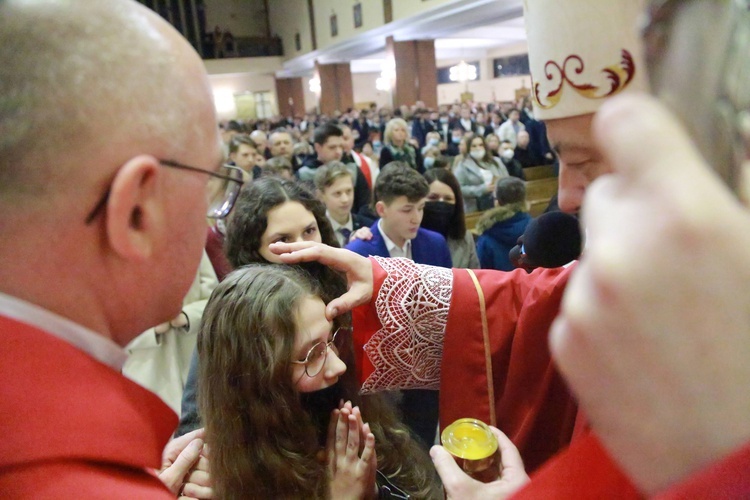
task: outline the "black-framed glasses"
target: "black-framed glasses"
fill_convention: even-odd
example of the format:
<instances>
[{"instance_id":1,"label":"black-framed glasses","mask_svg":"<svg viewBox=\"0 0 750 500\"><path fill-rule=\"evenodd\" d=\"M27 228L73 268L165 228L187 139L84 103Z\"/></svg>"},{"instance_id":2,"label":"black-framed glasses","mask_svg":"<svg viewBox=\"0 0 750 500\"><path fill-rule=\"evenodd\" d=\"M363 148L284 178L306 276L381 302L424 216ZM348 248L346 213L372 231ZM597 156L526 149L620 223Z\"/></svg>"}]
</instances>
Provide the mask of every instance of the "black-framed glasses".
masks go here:
<instances>
[{"instance_id":1,"label":"black-framed glasses","mask_svg":"<svg viewBox=\"0 0 750 500\"><path fill-rule=\"evenodd\" d=\"M293 364L297 364L304 365L305 373L308 377L315 377L320 373L325 365L329 349L334 346L337 336L341 333L348 333L351 329L344 327L339 327L333 334L331 338L328 342L318 342L309 350L304 360L300 361L292 361Z\"/></svg>"},{"instance_id":2,"label":"black-framed glasses","mask_svg":"<svg viewBox=\"0 0 750 500\"><path fill-rule=\"evenodd\" d=\"M221 173L187 165L171 160L158 159L160 165L209 175L211 179L207 187L207 193L209 200L209 206L206 217L217 219L225 218L232 208L244 183L243 178L243 172L240 168L230 165L223 165L222 169L227 173ZM106 205L111 191L110 186L85 219L87 225L91 223L103 210Z\"/></svg>"}]
</instances>

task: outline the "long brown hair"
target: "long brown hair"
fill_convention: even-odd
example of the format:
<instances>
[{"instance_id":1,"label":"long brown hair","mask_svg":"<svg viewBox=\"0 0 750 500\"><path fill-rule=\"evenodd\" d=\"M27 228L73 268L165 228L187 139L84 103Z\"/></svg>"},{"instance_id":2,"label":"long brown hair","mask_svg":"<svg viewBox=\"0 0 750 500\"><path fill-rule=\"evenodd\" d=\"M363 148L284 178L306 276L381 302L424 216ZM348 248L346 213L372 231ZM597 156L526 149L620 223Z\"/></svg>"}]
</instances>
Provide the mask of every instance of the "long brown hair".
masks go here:
<instances>
[{"instance_id":1,"label":"long brown hair","mask_svg":"<svg viewBox=\"0 0 750 500\"><path fill-rule=\"evenodd\" d=\"M323 244L339 247L330 222L325 214L325 205L303 186L293 181L276 178L262 178L255 181L240 192L227 227L224 248L225 255L234 269L245 265L268 262L260 253L261 239L268 226L268 213L276 207L288 201L298 202L315 217ZM322 297L326 303L343 294L346 290L346 280L343 274L316 262L300 264L300 266L312 274L324 289Z\"/></svg>"},{"instance_id":2,"label":"long brown hair","mask_svg":"<svg viewBox=\"0 0 750 500\"><path fill-rule=\"evenodd\" d=\"M489 164L494 164L493 156L489 150L486 143L485 138L479 135L474 135L468 134L464 136L463 141L466 148L466 158L476 163L482 168L486 168L480 163ZM471 143L476 139L480 139L485 150L485 154L480 161L474 160L470 153L471 153Z\"/></svg>"},{"instance_id":3,"label":"long brown hair","mask_svg":"<svg viewBox=\"0 0 750 500\"><path fill-rule=\"evenodd\" d=\"M294 342L297 328L295 320L300 299L310 296L321 296L322 291L315 279L300 269L276 264L245 266L230 273L214 291L205 309L198 339L199 365L199 404L206 428L206 438L211 450L211 470L218 498L327 498L329 489L326 465L317 459L320 429L304 409L290 376ZM347 335L339 342L339 355L349 368L339 379L342 396L361 408L363 416L375 436L379 470L395 484L416 498L441 498L431 463L380 396L359 397L351 336Z\"/></svg>"},{"instance_id":4,"label":"long brown hair","mask_svg":"<svg viewBox=\"0 0 750 500\"><path fill-rule=\"evenodd\" d=\"M227 232L224 246L224 250L230 262L235 268L253 262L268 262L260 253L260 241L267 228L267 215L272 209L288 201L299 202L315 217L321 236L322 242L330 246L339 246L331 225L325 214L325 206L308 190L294 181L269 177L259 179L242 189L233 208L233 212L227 226Z\"/></svg>"},{"instance_id":5,"label":"long brown hair","mask_svg":"<svg viewBox=\"0 0 750 500\"><path fill-rule=\"evenodd\" d=\"M423 175L430 186L435 181L441 182L449 186L453 192L455 200L455 207L447 237L458 240L463 240L466 235L466 227L463 197L459 182L453 173L446 169L434 168L426 171Z\"/></svg>"}]
</instances>

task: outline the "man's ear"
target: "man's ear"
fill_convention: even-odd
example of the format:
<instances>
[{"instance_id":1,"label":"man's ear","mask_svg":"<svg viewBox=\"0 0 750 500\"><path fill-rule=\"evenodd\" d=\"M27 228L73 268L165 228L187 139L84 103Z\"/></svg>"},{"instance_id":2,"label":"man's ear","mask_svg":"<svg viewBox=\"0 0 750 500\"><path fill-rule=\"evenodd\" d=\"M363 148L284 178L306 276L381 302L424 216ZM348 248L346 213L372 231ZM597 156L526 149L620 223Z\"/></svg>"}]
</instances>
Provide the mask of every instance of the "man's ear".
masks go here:
<instances>
[{"instance_id":1,"label":"man's ear","mask_svg":"<svg viewBox=\"0 0 750 500\"><path fill-rule=\"evenodd\" d=\"M154 253L156 240L163 231L164 214L162 204L165 198L159 195L159 177L162 171L157 159L146 154L129 159L118 171L111 185L105 216L107 236L111 247L121 256L128 259L145 260Z\"/></svg>"},{"instance_id":2,"label":"man's ear","mask_svg":"<svg viewBox=\"0 0 750 500\"><path fill-rule=\"evenodd\" d=\"M313 144L316 155L318 158L320 155L322 150L322 146L316 143Z\"/></svg>"},{"instance_id":3,"label":"man's ear","mask_svg":"<svg viewBox=\"0 0 750 500\"><path fill-rule=\"evenodd\" d=\"M382 201L378 201L375 206L375 209L377 214L381 219L384 215L386 206L384 202Z\"/></svg>"}]
</instances>

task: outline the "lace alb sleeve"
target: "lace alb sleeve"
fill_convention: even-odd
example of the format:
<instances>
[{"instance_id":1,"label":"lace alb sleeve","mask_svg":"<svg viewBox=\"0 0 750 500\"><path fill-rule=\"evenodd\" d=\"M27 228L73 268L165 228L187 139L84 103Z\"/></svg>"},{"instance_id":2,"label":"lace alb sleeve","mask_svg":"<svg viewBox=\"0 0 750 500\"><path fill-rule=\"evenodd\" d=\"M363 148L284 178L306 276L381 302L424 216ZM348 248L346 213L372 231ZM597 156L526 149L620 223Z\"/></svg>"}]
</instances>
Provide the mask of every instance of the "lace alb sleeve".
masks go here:
<instances>
[{"instance_id":1,"label":"lace alb sleeve","mask_svg":"<svg viewBox=\"0 0 750 500\"><path fill-rule=\"evenodd\" d=\"M375 306L382 328L374 334L364 346L365 352L374 367L374 371L365 381L361 389L362 393L374 392L390 389L416 389L420 388L439 389L444 336L452 292L453 275L451 269L416 264L407 258L374 258L387 274L376 299Z\"/></svg>"}]
</instances>

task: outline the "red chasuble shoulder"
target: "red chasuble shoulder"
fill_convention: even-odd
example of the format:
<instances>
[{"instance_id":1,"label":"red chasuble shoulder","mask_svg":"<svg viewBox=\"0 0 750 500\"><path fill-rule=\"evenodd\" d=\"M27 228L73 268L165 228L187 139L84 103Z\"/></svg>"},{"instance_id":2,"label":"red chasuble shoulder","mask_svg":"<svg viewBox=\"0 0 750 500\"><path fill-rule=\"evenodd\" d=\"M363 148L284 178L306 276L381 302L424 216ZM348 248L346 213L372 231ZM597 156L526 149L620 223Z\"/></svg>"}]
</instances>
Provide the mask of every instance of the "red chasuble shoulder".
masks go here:
<instances>
[{"instance_id":1,"label":"red chasuble shoulder","mask_svg":"<svg viewBox=\"0 0 750 500\"><path fill-rule=\"evenodd\" d=\"M158 469L161 465L161 454L177 423L176 415L155 395L64 341L34 327L0 316L0 375L5 382L0 390L4 408L0 413L0 427L5 432L0 448L0 491L9 498L63 498L72 496L80 498L173 498L166 488L147 468Z\"/></svg>"}]
</instances>

